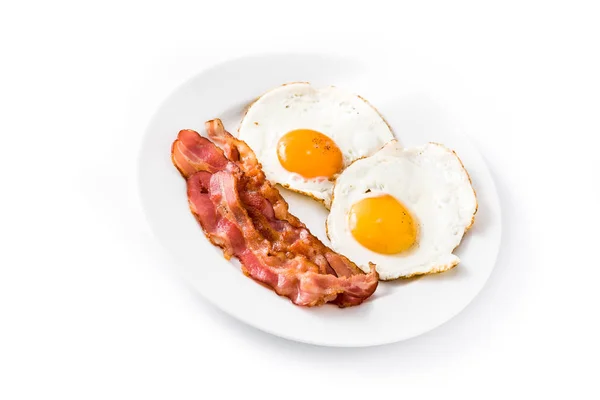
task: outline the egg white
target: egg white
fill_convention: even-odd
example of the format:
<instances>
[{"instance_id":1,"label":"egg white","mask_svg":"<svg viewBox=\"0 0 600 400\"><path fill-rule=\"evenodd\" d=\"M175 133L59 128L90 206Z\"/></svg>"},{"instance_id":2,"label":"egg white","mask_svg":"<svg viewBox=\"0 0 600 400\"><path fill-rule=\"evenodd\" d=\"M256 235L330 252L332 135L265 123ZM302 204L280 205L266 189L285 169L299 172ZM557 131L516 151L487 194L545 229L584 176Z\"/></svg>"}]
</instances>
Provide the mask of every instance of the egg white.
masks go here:
<instances>
[{"instance_id":1,"label":"egg white","mask_svg":"<svg viewBox=\"0 0 600 400\"><path fill-rule=\"evenodd\" d=\"M439 144L431 143L419 147L402 149L396 141L392 141L372 156L356 161L340 174L336 181L333 193L333 199L327 221L327 232L334 250L345 255L367 272L369 262L375 263L381 280L387 280L446 271L457 265L460 260L453 252L460 243L466 230L472 225L477 208L477 199L469 176L457 155L452 151ZM394 255L379 254L364 247L353 238L348 222L348 214L353 204L366 197L373 197L390 194L407 207L418 225L417 243L410 250Z\"/></svg>"},{"instance_id":2,"label":"egg white","mask_svg":"<svg viewBox=\"0 0 600 400\"><path fill-rule=\"evenodd\" d=\"M263 95L251 105L241 123L238 136L252 148L261 163L266 176L270 181L322 201L328 208L330 204L333 182L326 178L308 179L287 170L280 164L277 153L277 145L280 138L290 131L298 129L311 129L326 135L334 141L342 153L345 167L349 165L355 160L373 154L394 137L391 129L375 108L360 97L333 86L316 88L308 83L291 83L276 88Z\"/></svg>"}]
</instances>

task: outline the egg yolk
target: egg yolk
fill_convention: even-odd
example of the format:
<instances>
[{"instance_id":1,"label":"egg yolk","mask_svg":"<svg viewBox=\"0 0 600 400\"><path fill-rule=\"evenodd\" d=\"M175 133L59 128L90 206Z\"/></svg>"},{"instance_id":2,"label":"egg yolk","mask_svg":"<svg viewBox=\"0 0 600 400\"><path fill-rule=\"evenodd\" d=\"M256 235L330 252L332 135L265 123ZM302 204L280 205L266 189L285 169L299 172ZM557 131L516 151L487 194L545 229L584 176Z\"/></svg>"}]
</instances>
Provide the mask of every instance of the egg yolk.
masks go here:
<instances>
[{"instance_id":1,"label":"egg yolk","mask_svg":"<svg viewBox=\"0 0 600 400\"><path fill-rule=\"evenodd\" d=\"M341 171L343 164L343 160L342 153L333 140L321 133L310 129L297 129L289 132L282 136L277 145L277 152L280 163L287 170L291 172L297 173L306 178L324 177L329 178Z\"/></svg>"},{"instance_id":2,"label":"egg yolk","mask_svg":"<svg viewBox=\"0 0 600 400\"><path fill-rule=\"evenodd\" d=\"M365 198L352 205L349 215L349 227L354 238L363 246L372 251L382 254L395 254L405 251L413 246L417 239L417 225L410 213L404 205L389 194L376 197Z\"/></svg>"}]
</instances>

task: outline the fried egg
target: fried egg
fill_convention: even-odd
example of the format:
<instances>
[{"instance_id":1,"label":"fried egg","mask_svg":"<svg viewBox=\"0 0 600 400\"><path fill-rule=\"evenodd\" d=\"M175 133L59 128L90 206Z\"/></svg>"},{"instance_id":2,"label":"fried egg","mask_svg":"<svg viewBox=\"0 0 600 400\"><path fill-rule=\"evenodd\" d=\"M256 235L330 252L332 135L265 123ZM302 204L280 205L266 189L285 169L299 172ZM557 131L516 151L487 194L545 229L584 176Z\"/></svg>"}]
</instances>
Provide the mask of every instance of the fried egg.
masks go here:
<instances>
[{"instance_id":1,"label":"fried egg","mask_svg":"<svg viewBox=\"0 0 600 400\"><path fill-rule=\"evenodd\" d=\"M457 265L460 260L453 252L460 243L466 231L471 227L478 207L475 193L469 176L455 152L439 144L431 143L419 147L403 148L394 140L370 157L355 161L338 176L333 192L333 198L327 221L327 233L333 249L345 255L367 272L369 262L375 263L381 280L388 280L446 271Z\"/></svg>"},{"instance_id":2,"label":"fried egg","mask_svg":"<svg viewBox=\"0 0 600 400\"><path fill-rule=\"evenodd\" d=\"M373 154L394 137L391 129L376 109L360 97L333 86L316 88L308 83L291 83L276 88L263 95L251 105L241 123L238 136L254 150L258 159L261 163L267 179L297 192L303 193L323 202L329 208L334 178L355 160Z\"/></svg>"}]
</instances>

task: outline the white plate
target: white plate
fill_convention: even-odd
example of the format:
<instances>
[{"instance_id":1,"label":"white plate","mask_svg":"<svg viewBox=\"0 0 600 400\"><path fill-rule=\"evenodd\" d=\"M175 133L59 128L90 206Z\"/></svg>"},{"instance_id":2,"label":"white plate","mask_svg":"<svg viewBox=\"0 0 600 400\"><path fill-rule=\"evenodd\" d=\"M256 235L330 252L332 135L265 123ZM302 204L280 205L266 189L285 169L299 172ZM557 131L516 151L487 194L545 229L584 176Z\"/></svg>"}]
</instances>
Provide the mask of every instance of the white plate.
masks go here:
<instances>
[{"instance_id":1,"label":"white plate","mask_svg":"<svg viewBox=\"0 0 600 400\"><path fill-rule=\"evenodd\" d=\"M257 56L233 60L204 71L178 88L157 111L147 130L140 154L139 186L144 211L156 237L172 256L172 264L204 297L229 314L261 330L296 341L329 346L369 346L399 341L419 335L440 325L459 313L480 291L493 269L500 242L500 207L493 181L482 158L466 138L458 115L469 115L468 102L456 100L463 98L443 71L434 65L409 59L399 64L365 59L309 54ZM314 308L298 307L242 274L238 264L226 261L219 250L208 242L188 208L184 181L171 163L170 147L180 129L189 128L203 133L203 122L220 117L229 131L236 132L244 107L266 90L290 81L309 81L316 85L336 85L362 95L384 115L403 145L417 145L430 141L441 142L457 151L470 174L478 196L479 209L473 228L468 232L456 253L462 260L458 267L446 273L409 280L381 283L374 295L360 306L342 309L330 305ZM314 234L326 243L325 228L326 211L319 203L284 190L292 212L304 221ZM451 106L460 113L447 113Z\"/></svg>"}]
</instances>

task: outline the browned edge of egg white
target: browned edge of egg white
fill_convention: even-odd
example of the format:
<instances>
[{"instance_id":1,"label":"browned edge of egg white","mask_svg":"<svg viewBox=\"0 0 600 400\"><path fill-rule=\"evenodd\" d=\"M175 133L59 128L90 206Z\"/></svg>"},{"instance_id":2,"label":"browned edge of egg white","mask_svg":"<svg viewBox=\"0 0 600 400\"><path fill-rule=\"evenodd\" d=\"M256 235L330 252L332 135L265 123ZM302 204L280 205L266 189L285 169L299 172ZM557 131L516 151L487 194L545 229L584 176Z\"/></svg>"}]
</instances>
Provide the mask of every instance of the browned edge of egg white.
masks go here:
<instances>
[{"instance_id":1,"label":"browned edge of egg white","mask_svg":"<svg viewBox=\"0 0 600 400\"><path fill-rule=\"evenodd\" d=\"M388 127L394 138L393 140L395 140L402 145L399 140L396 134L396 133L387 120L376 107L375 107L368 101L363 97L357 94L354 94L363 101L375 111L385 123Z\"/></svg>"},{"instance_id":2,"label":"browned edge of egg white","mask_svg":"<svg viewBox=\"0 0 600 400\"><path fill-rule=\"evenodd\" d=\"M478 211L479 207L476 190L473 186L472 180L470 176L461 159L455 151L440 143L434 142L428 142L441 147L447 150L452 152L459 162L463 171L464 171L468 179L469 183L474 195L476 203L471 222L465 229L464 234L466 234L468 230L472 227L475 221L475 217Z\"/></svg>"}]
</instances>

